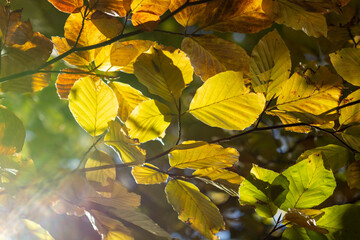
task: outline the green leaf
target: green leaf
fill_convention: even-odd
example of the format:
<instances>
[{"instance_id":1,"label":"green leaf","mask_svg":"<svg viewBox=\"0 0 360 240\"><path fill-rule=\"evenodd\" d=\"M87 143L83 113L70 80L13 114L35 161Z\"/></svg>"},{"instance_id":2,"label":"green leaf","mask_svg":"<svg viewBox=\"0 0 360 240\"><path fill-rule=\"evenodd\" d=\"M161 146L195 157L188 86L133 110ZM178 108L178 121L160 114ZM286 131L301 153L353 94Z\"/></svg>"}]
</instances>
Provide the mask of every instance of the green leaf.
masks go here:
<instances>
[{"instance_id":1,"label":"green leaf","mask_svg":"<svg viewBox=\"0 0 360 240\"><path fill-rule=\"evenodd\" d=\"M176 180L172 179L167 185L165 191L167 196L168 202L172 205L174 209L179 215L179 219L184 222L190 224L191 227L196 230L205 237L209 239L219 239L214 235L219 231L224 228L224 222L222 217L218 209L206 196L202 194L196 186L191 183L180 180Z\"/></svg>"},{"instance_id":2,"label":"green leaf","mask_svg":"<svg viewBox=\"0 0 360 240\"><path fill-rule=\"evenodd\" d=\"M118 109L118 103L114 92L103 81L89 77L84 77L76 82L72 88L69 97L69 107L74 117L81 127L85 129L91 136L97 136L103 133L107 129L109 121L114 120L117 115Z\"/></svg>"},{"instance_id":3,"label":"green leaf","mask_svg":"<svg viewBox=\"0 0 360 240\"><path fill-rule=\"evenodd\" d=\"M283 232L281 240L325 240L327 239L323 234L315 232L305 228L301 227L290 227L292 228L288 228Z\"/></svg>"},{"instance_id":4,"label":"green leaf","mask_svg":"<svg viewBox=\"0 0 360 240\"><path fill-rule=\"evenodd\" d=\"M85 173L86 177L88 181L96 183L103 187L105 187L111 185L115 181L116 175L116 171L115 166L112 168L102 169L93 171L89 171ZM86 162L85 167L86 168L98 167L105 166L114 165L114 162L110 156L106 153L102 151L96 150L89 156L89 157Z\"/></svg>"},{"instance_id":5,"label":"green leaf","mask_svg":"<svg viewBox=\"0 0 360 240\"><path fill-rule=\"evenodd\" d=\"M271 218L277 213L278 207L273 203L273 199L271 191L271 185L273 182L279 175L278 173L260 167L254 164L250 172L251 176L245 179L241 184L239 191L240 198L239 199L241 205L248 205L256 207L256 212L262 217L267 218Z\"/></svg>"},{"instance_id":6,"label":"green leaf","mask_svg":"<svg viewBox=\"0 0 360 240\"><path fill-rule=\"evenodd\" d=\"M311 155L306 159L286 169L282 174L289 182L289 189L285 201L281 204L280 208L284 210L288 210L288 208L311 208L317 206L331 196L336 186L336 182L333 173L324 167L322 157L320 153Z\"/></svg>"},{"instance_id":7,"label":"green leaf","mask_svg":"<svg viewBox=\"0 0 360 240\"><path fill-rule=\"evenodd\" d=\"M342 49L329 55L330 57L331 62L333 65L335 69L339 74L342 77L348 82L356 86L360 86L360 49L358 48L344 48Z\"/></svg>"},{"instance_id":8,"label":"green leaf","mask_svg":"<svg viewBox=\"0 0 360 240\"><path fill-rule=\"evenodd\" d=\"M21 120L13 113L5 107L0 105L0 154L12 155L13 154L21 151L25 140L25 129L23 124Z\"/></svg>"},{"instance_id":9,"label":"green leaf","mask_svg":"<svg viewBox=\"0 0 360 240\"><path fill-rule=\"evenodd\" d=\"M328 239L341 239L348 240L357 239L360 234L360 229L358 225L360 213L360 206L353 204L346 204L342 205L337 205L330 207L321 209L325 214L317 221L317 226L327 229L330 233L327 235Z\"/></svg>"},{"instance_id":10,"label":"green leaf","mask_svg":"<svg viewBox=\"0 0 360 240\"><path fill-rule=\"evenodd\" d=\"M291 64L290 53L287 47L282 39L276 30L269 33L262 38L255 47L252 52L250 61L251 81L253 87L256 92L264 93L269 101L273 96L277 96L281 90L283 82L287 80L290 74L291 70Z\"/></svg>"},{"instance_id":11,"label":"green leaf","mask_svg":"<svg viewBox=\"0 0 360 240\"><path fill-rule=\"evenodd\" d=\"M327 26L326 19L321 13L311 12L306 11L301 7L292 1L284 0L264 0L262 5L263 9L267 15L273 18L278 24L283 24L296 30L300 30L304 31L307 35L315 37L327 36Z\"/></svg>"},{"instance_id":12,"label":"green leaf","mask_svg":"<svg viewBox=\"0 0 360 240\"><path fill-rule=\"evenodd\" d=\"M341 125L347 125L356 124L360 122L360 105L358 102L357 104L345 107L340 109L340 114L339 121ZM342 100L340 106L351 103L352 102L360 100L360 89L359 89L354 92L350 94L345 98Z\"/></svg>"},{"instance_id":13,"label":"green leaf","mask_svg":"<svg viewBox=\"0 0 360 240\"><path fill-rule=\"evenodd\" d=\"M155 100L148 100L139 104L132 112L125 123L126 126L129 130L129 134L131 138L137 138L140 142L144 142L155 139L158 137L164 137L166 128L170 125L171 119L172 118L170 110L167 106Z\"/></svg>"},{"instance_id":14,"label":"green leaf","mask_svg":"<svg viewBox=\"0 0 360 240\"><path fill-rule=\"evenodd\" d=\"M166 51L152 47L147 52L140 55L134 64L134 72L140 83L144 85L148 88L150 93L154 94L159 96L168 102L177 105L181 94L185 86L183 75L180 69L174 64L172 59L163 52Z\"/></svg>"},{"instance_id":15,"label":"green leaf","mask_svg":"<svg viewBox=\"0 0 360 240\"><path fill-rule=\"evenodd\" d=\"M138 146L138 142L132 139L125 134L120 123L112 120L109 124L109 131L106 135L104 140L107 145L111 146L119 152L121 157L122 162L129 165L137 165L145 163L145 158L146 152Z\"/></svg>"},{"instance_id":16,"label":"green leaf","mask_svg":"<svg viewBox=\"0 0 360 240\"><path fill-rule=\"evenodd\" d=\"M234 163L238 161L239 155L236 149L232 148L224 148L220 145L216 144L209 144L205 142L186 141L172 149L169 154L169 161L171 166L182 169L188 168L197 169L212 167L222 168L231 167Z\"/></svg>"},{"instance_id":17,"label":"green leaf","mask_svg":"<svg viewBox=\"0 0 360 240\"><path fill-rule=\"evenodd\" d=\"M342 131L342 136L345 142L351 146L353 148L359 152L360 152L360 125L356 125L348 128L343 132Z\"/></svg>"},{"instance_id":18,"label":"green leaf","mask_svg":"<svg viewBox=\"0 0 360 240\"><path fill-rule=\"evenodd\" d=\"M241 72L226 71L218 74L208 79L197 91L190 105L189 112L198 119L206 124L214 127L218 127L231 130L242 130L254 123L265 107L265 97L261 94L250 93L248 88L246 87Z\"/></svg>"},{"instance_id":19,"label":"green leaf","mask_svg":"<svg viewBox=\"0 0 360 240\"><path fill-rule=\"evenodd\" d=\"M151 184L157 184L162 183L166 181L169 175L164 173L154 170L159 168L151 164L147 163L146 162L145 166L137 166L133 167L132 171L131 172L137 184L147 184L145 185ZM150 167L146 167L146 166L149 166Z\"/></svg>"},{"instance_id":20,"label":"green leaf","mask_svg":"<svg viewBox=\"0 0 360 240\"><path fill-rule=\"evenodd\" d=\"M358 160L348 166L346 174L347 183L350 188L353 189L360 189L360 161Z\"/></svg>"},{"instance_id":21,"label":"green leaf","mask_svg":"<svg viewBox=\"0 0 360 240\"><path fill-rule=\"evenodd\" d=\"M118 117L121 119L122 123L126 121L128 117L135 108L139 104L144 101L148 100L150 100L146 97L139 91L130 86L130 85L118 82L112 82L108 84L111 87L115 94L117 98L118 104L119 102Z\"/></svg>"},{"instance_id":22,"label":"green leaf","mask_svg":"<svg viewBox=\"0 0 360 240\"><path fill-rule=\"evenodd\" d=\"M329 169L329 168L335 171L342 167L346 165L350 157L349 151L345 148L341 146L332 144L328 144L330 145L323 146L308 150L303 153L298 157L297 161L301 161L306 159L312 154L321 152L323 155L324 166Z\"/></svg>"},{"instance_id":23,"label":"green leaf","mask_svg":"<svg viewBox=\"0 0 360 240\"><path fill-rule=\"evenodd\" d=\"M337 107L342 87L341 83L342 81L340 77L330 71L332 70L325 67L321 67L314 73L307 71L303 76L299 73L295 72L287 81L283 83L283 88L280 94L276 105L280 110L289 111L310 113L314 115L318 115Z\"/></svg>"},{"instance_id":24,"label":"green leaf","mask_svg":"<svg viewBox=\"0 0 360 240\"><path fill-rule=\"evenodd\" d=\"M205 35L197 37L188 37L183 39L181 47L188 55L195 70L196 75L200 76L203 81L205 81L209 78L221 72L229 70L242 72L248 75L249 71L249 57L244 49L238 45L230 41L228 41L213 35Z\"/></svg>"}]
</instances>

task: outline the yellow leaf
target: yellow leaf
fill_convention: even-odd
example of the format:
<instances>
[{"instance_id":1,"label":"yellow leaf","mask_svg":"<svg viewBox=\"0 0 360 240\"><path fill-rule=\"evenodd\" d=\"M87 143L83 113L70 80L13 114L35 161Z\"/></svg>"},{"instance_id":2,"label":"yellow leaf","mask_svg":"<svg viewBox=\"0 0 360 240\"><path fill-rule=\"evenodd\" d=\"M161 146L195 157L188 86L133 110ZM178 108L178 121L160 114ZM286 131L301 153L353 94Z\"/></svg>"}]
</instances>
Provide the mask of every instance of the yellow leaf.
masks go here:
<instances>
[{"instance_id":1,"label":"yellow leaf","mask_svg":"<svg viewBox=\"0 0 360 240\"><path fill-rule=\"evenodd\" d=\"M200 20L199 24L201 28L205 28L205 30L211 30L223 32L229 32L252 33L258 32L271 26L273 22L264 12L262 9L262 0L248 0L245 2L242 0L219 0L215 1L211 1L207 4L205 13Z\"/></svg>"},{"instance_id":2,"label":"yellow leaf","mask_svg":"<svg viewBox=\"0 0 360 240\"><path fill-rule=\"evenodd\" d=\"M145 166L137 166L133 167L132 172L132 174L135 180L138 184L158 184L162 183L166 181L169 175L155 170L153 169L160 169L152 164L146 163ZM145 167L148 166L152 168Z\"/></svg>"},{"instance_id":3,"label":"yellow leaf","mask_svg":"<svg viewBox=\"0 0 360 240\"><path fill-rule=\"evenodd\" d=\"M339 121L341 125L348 125L355 124L360 122L360 104L356 104L354 105L345 107L340 109L340 114ZM350 94L345 98L341 102L340 106L346 104L351 103L351 102L360 100L360 89L359 89L354 92Z\"/></svg>"},{"instance_id":4,"label":"yellow leaf","mask_svg":"<svg viewBox=\"0 0 360 240\"><path fill-rule=\"evenodd\" d=\"M283 87L282 91L279 95L276 106L281 110L289 111L310 113L314 115L319 115L338 106L339 98L341 94L342 82L341 78L335 74L331 72L331 70L325 67L321 67L313 74L308 71L303 75L296 72L287 81L283 83Z\"/></svg>"},{"instance_id":5,"label":"yellow leaf","mask_svg":"<svg viewBox=\"0 0 360 240\"><path fill-rule=\"evenodd\" d=\"M118 115L120 119L124 122L126 121L128 117L135 108L139 104L144 101L149 100L148 98L144 96L141 92L131 87L130 85L118 82L112 82L108 84L113 90L117 98L119 104Z\"/></svg>"},{"instance_id":6,"label":"yellow leaf","mask_svg":"<svg viewBox=\"0 0 360 240\"><path fill-rule=\"evenodd\" d=\"M112 185L112 184L115 180L116 176L116 170L114 166L113 168L109 168L86 172L86 177L89 182L93 182L98 184L102 187L106 187ZM85 167L85 168L89 168L105 166L114 165L114 162L110 156L106 153L102 151L96 150L89 157L86 162ZM97 185L94 185L96 190L97 189Z\"/></svg>"},{"instance_id":7,"label":"yellow leaf","mask_svg":"<svg viewBox=\"0 0 360 240\"><path fill-rule=\"evenodd\" d=\"M360 161L358 160L349 165L346 173L346 177L348 186L352 189L360 189Z\"/></svg>"},{"instance_id":8,"label":"yellow leaf","mask_svg":"<svg viewBox=\"0 0 360 240\"><path fill-rule=\"evenodd\" d=\"M191 227L196 230L201 234L208 239L214 240L219 238L215 234L224 228L224 222L222 217L218 209L206 196L202 194L196 186L191 183L180 180L170 180L165 189L168 201L172 205L174 209L179 215L179 219L184 222L190 224L190 228Z\"/></svg>"},{"instance_id":9,"label":"yellow leaf","mask_svg":"<svg viewBox=\"0 0 360 240\"><path fill-rule=\"evenodd\" d=\"M118 103L115 95L111 89L102 81L95 78L86 77L77 81L72 88L69 97L69 107L74 117L81 127L85 129L90 135L95 136L102 134L107 129L109 121L114 120L117 115L118 109Z\"/></svg>"},{"instance_id":10,"label":"yellow leaf","mask_svg":"<svg viewBox=\"0 0 360 240\"><path fill-rule=\"evenodd\" d=\"M175 15L174 17L178 23L185 27L191 26L194 25L202 18L206 8L207 3L203 3L198 5L188 7L184 9ZM172 0L168 9L172 12L176 10L180 7L185 4L187 0ZM199 0L190 0L190 2L196 2Z\"/></svg>"},{"instance_id":11,"label":"yellow leaf","mask_svg":"<svg viewBox=\"0 0 360 240\"><path fill-rule=\"evenodd\" d=\"M139 81L149 89L150 93L154 94L159 96L168 102L174 104L178 104L178 100L185 86L184 78L180 69L173 63L172 59L167 56L162 52L166 51L152 47L148 52L144 53L139 56L134 64L134 72Z\"/></svg>"},{"instance_id":12,"label":"yellow leaf","mask_svg":"<svg viewBox=\"0 0 360 240\"><path fill-rule=\"evenodd\" d=\"M110 60L111 66L119 67L119 71L120 70L127 73L133 73L134 71L133 65L137 58L139 56L144 52L148 50L149 50L149 48L155 44L154 42L146 40L132 40L130 41L120 42L116 42L112 44L110 56Z\"/></svg>"},{"instance_id":13,"label":"yellow leaf","mask_svg":"<svg viewBox=\"0 0 360 240\"><path fill-rule=\"evenodd\" d=\"M131 8L133 13L131 20L133 25L134 26L141 29L146 31L150 31L154 30L157 26L160 19L160 16L166 12L168 10L171 0L133 0L131 4Z\"/></svg>"},{"instance_id":14,"label":"yellow leaf","mask_svg":"<svg viewBox=\"0 0 360 240\"><path fill-rule=\"evenodd\" d=\"M144 163L146 154L144 150L139 147L137 142L126 135L122 129L121 124L115 121L111 121L109 124L109 131L105 137L105 143L119 151L121 158L122 162L129 165L136 165Z\"/></svg>"},{"instance_id":15,"label":"yellow leaf","mask_svg":"<svg viewBox=\"0 0 360 240\"><path fill-rule=\"evenodd\" d=\"M30 239L45 240L54 240L54 239L50 234L49 232L44 229L37 223L27 219L22 219L21 218L22 222L26 228L27 232L26 237L29 237Z\"/></svg>"},{"instance_id":16,"label":"yellow leaf","mask_svg":"<svg viewBox=\"0 0 360 240\"><path fill-rule=\"evenodd\" d=\"M350 0L318 0L314 1L310 0L293 0L291 1L302 7L306 10L312 12L328 13L330 11L334 11L339 14L343 13L342 12L341 7L347 4Z\"/></svg>"},{"instance_id":17,"label":"yellow leaf","mask_svg":"<svg viewBox=\"0 0 360 240\"><path fill-rule=\"evenodd\" d=\"M219 180L225 180L230 183L240 185L241 183L244 179L245 178L239 175L234 172L224 169L220 169L216 167L210 167L208 168L198 169L192 174L193 176L206 177L214 181Z\"/></svg>"},{"instance_id":18,"label":"yellow leaf","mask_svg":"<svg viewBox=\"0 0 360 240\"><path fill-rule=\"evenodd\" d=\"M16 115L6 108L0 104L0 154L11 155L22 150L23 145L25 140L25 130L24 126L22 122ZM5 166L0 166L3 167Z\"/></svg>"},{"instance_id":19,"label":"yellow leaf","mask_svg":"<svg viewBox=\"0 0 360 240\"><path fill-rule=\"evenodd\" d=\"M249 93L249 89L245 87L244 81L242 77L242 73L236 72L229 71L220 73L208 79L197 91L190 105L189 112L198 119L206 124L214 127L218 127L231 130L242 130L250 126L258 117L265 107L265 97L261 94Z\"/></svg>"},{"instance_id":20,"label":"yellow leaf","mask_svg":"<svg viewBox=\"0 0 360 240\"><path fill-rule=\"evenodd\" d=\"M195 69L195 73L202 78L203 82L204 81L218 73L223 72L229 70L238 71L247 74L249 73L249 57L244 49L238 45L234 43L220 38L213 35L206 35L202 36L189 38L191 37L184 38L180 47L187 53L191 60L191 62Z\"/></svg>"},{"instance_id":21,"label":"yellow leaf","mask_svg":"<svg viewBox=\"0 0 360 240\"><path fill-rule=\"evenodd\" d=\"M288 78L290 74L291 70L291 64L290 53L287 47L282 39L276 30L269 33L262 38L255 47L252 52L250 61L251 81L253 87L256 92L260 92L266 95L267 100L269 100L273 97L278 95L281 90L282 85Z\"/></svg>"},{"instance_id":22,"label":"yellow leaf","mask_svg":"<svg viewBox=\"0 0 360 240\"><path fill-rule=\"evenodd\" d=\"M111 16L100 11L96 11L90 16L91 21L97 28L102 34L108 38L113 38L117 36L121 33L123 29L123 25L121 23L116 17L112 16Z\"/></svg>"},{"instance_id":23,"label":"yellow leaf","mask_svg":"<svg viewBox=\"0 0 360 240\"><path fill-rule=\"evenodd\" d=\"M93 10L98 10L110 15L112 15L118 17L125 17L126 13L130 11L130 5L132 0L88 0L90 8Z\"/></svg>"},{"instance_id":24,"label":"yellow leaf","mask_svg":"<svg viewBox=\"0 0 360 240\"><path fill-rule=\"evenodd\" d=\"M331 62L333 65L335 69L341 77L348 82L356 86L360 86L360 49L358 48L344 48L339 51L336 52L329 55L330 57Z\"/></svg>"},{"instance_id":25,"label":"yellow leaf","mask_svg":"<svg viewBox=\"0 0 360 240\"><path fill-rule=\"evenodd\" d=\"M171 121L171 116L170 109L165 105L155 100L148 100L139 104L132 112L125 123L126 126L129 130L129 134L131 138L137 138L140 142L144 142L155 139L158 137L164 137L166 128L168 127Z\"/></svg>"},{"instance_id":26,"label":"yellow leaf","mask_svg":"<svg viewBox=\"0 0 360 240\"><path fill-rule=\"evenodd\" d=\"M359 152L360 152L360 125L356 125L348 128L343 132L342 131L342 136L346 143L347 143L353 148Z\"/></svg>"},{"instance_id":27,"label":"yellow leaf","mask_svg":"<svg viewBox=\"0 0 360 240\"><path fill-rule=\"evenodd\" d=\"M321 13L311 12L306 12L303 8L292 2L287 0L263 0L262 6L266 14L275 20L278 24L283 24L296 30L300 30L304 31L307 35L315 37L327 36L327 25L325 17Z\"/></svg>"},{"instance_id":28,"label":"yellow leaf","mask_svg":"<svg viewBox=\"0 0 360 240\"><path fill-rule=\"evenodd\" d=\"M172 149L169 154L169 161L171 166L182 169L189 168L195 169L199 169L211 167L223 168L230 167L238 161L239 155L236 149L232 148L224 148L220 145L216 144L209 144L205 142L186 141Z\"/></svg>"}]
</instances>

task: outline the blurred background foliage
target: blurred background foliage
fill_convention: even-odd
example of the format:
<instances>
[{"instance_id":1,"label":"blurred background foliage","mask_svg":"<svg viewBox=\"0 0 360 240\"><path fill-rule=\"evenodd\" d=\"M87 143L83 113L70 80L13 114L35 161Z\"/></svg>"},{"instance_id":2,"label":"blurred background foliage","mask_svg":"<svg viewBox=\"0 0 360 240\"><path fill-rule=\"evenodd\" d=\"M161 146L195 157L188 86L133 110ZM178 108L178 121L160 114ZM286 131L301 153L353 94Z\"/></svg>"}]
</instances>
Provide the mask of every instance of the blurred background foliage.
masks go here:
<instances>
[{"instance_id":1,"label":"blurred background foliage","mask_svg":"<svg viewBox=\"0 0 360 240\"><path fill-rule=\"evenodd\" d=\"M34 94L23 95L11 93L2 94L0 102L11 110L23 121L26 131L26 142L22 154L26 157L32 158L40 175L51 176L55 174L61 169L74 169L92 143L92 139L76 122L69 110L67 101L59 99L55 86L56 74L52 74L50 86ZM247 177L253 163L279 172L295 162L298 156L307 149L332 143L337 143L333 138L316 131L309 134L292 133L281 130L253 133L222 145L234 147L240 152L240 159L236 169L240 175ZM227 33L215 33L220 37L238 43L250 54L252 49L263 35L276 28L284 40L291 53L293 69L312 61L320 66L329 64L328 54L340 48L353 46L350 37L340 38L338 32L329 28L329 39L308 37L305 33L275 24L272 28L253 34ZM237 199L201 182L196 182L201 191L206 194L219 206L229 230L220 233L221 239L263 239L272 227L273 222L264 222L251 208L240 206ZM177 219L177 215L166 201L163 184L150 186L136 185L130 173L130 169L118 169L119 180L130 190L142 195L142 210L176 238L183 239L202 239L199 235ZM30 19L34 30L40 32L49 38L64 35L64 24L68 15L57 10L46 0L11 0L12 9L23 9L22 16L23 20ZM50 221L39 221L57 239L100 239L99 235L93 230L87 219L55 214L49 211ZM230 135L235 132L210 127L195 119L190 115L184 115L182 140L202 140L209 141ZM337 175L338 186L335 194L323 204L341 204L355 201L359 195L349 189L343 179L344 169L340 169ZM176 121L167 131L162 145L159 141L153 141L143 144L149 157L169 148L176 142L178 133ZM360 16L360 1L353 0L343 10L343 15L331 13L326 16L329 24L336 26L347 23ZM179 48L183 37L179 35L171 35L159 32L149 32L136 35L131 39L147 39L169 46ZM184 92L182 97L184 109L188 106L196 90L203 82L196 76L194 81ZM119 78L115 80L127 83L139 89L146 95L152 97L138 82L133 75L119 73ZM183 29L173 18L161 25L162 30L181 33ZM164 157L154 162L159 166L167 167L167 159ZM268 116L263 119L269 125L279 121ZM52 68L59 69L65 67L64 63L59 62ZM351 91L351 87L346 85L347 91ZM125 31L133 29L131 25ZM6 2L1 0L2 5Z\"/></svg>"}]
</instances>

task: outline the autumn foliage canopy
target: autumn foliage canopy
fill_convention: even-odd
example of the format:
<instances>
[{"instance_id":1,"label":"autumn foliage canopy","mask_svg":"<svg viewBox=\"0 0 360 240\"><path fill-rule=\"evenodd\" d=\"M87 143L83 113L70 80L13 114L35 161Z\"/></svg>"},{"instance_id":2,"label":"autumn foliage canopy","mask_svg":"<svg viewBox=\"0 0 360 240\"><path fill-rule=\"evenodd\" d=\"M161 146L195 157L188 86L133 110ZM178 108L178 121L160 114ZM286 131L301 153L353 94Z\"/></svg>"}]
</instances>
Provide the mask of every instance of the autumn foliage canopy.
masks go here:
<instances>
[{"instance_id":1,"label":"autumn foliage canopy","mask_svg":"<svg viewBox=\"0 0 360 240\"><path fill-rule=\"evenodd\" d=\"M63 36L46 36L36 31L37 25L23 19L21 10L15 9L11 0L0 2L0 213L0 239L104 239L108 240L157 239L312 239L357 239L360 234L360 5L356 0L49 0L43 0L52 10L66 14ZM52 137L44 139L35 127L53 131ZM33 102L38 104L34 111L27 110ZM49 95L58 93L52 105ZM35 148L35 140L44 147Z\"/></svg>"}]
</instances>

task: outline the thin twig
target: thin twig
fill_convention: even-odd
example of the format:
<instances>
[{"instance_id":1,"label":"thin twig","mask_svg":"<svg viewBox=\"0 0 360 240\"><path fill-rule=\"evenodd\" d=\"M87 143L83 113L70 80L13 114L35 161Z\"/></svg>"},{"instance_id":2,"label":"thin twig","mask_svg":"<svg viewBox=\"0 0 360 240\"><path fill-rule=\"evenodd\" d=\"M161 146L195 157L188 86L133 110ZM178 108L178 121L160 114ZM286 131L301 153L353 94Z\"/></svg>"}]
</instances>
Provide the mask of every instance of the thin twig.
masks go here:
<instances>
[{"instance_id":1,"label":"thin twig","mask_svg":"<svg viewBox=\"0 0 360 240\"><path fill-rule=\"evenodd\" d=\"M81 27L79 33L75 42L73 46L73 48L76 48L77 45L81 36L83 30L85 25L85 20L88 14L88 6L86 6L83 14L81 11L82 19L83 17Z\"/></svg>"},{"instance_id":2,"label":"thin twig","mask_svg":"<svg viewBox=\"0 0 360 240\"><path fill-rule=\"evenodd\" d=\"M105 134L104 134L98 138L88 149L83 155L79 163L77 168L75 169L77 170L82 166L84 161L85 161L86 157L91 150L104 138Z\"/></svg>"},{"instance_id":3,"label":"thin twig","mask_svg":"<svg viewBox=\"0 0 360 240\"><path fill-rule=\"evenodd\" d=\"M178 145L180 141L181 137L182 130L181 115L181 99L179 98L178 116L178 138L175 145Z\"/></svg>"}]
</instances>

